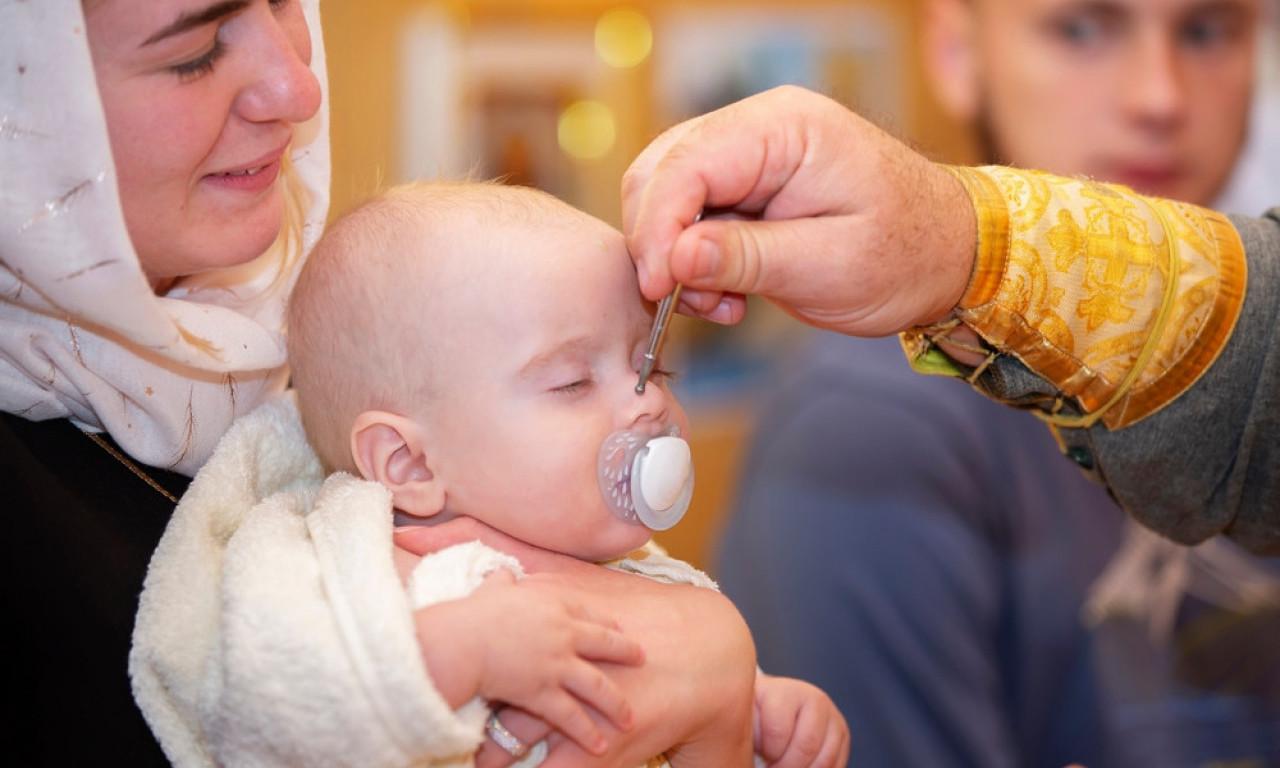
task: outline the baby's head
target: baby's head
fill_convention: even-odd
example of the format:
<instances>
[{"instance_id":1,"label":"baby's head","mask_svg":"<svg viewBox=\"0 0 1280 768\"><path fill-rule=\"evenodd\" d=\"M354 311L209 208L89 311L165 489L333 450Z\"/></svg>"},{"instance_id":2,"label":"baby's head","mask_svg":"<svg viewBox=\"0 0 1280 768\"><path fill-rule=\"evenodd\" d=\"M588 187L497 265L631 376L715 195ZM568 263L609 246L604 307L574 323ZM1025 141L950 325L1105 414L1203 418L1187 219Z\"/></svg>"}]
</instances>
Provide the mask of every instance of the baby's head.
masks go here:
<instances>
[{"instance_id":1,"label":"baby's head","mask_svg":"<svg viewBox=\"0 0 1280 768\"><path fill-rule=\"evenodd\" d=\"M642 299L623 238L617 230L541 192L493 184L430 182L396 187L337 219L317 245L297 282L289 310L289 352L304 426L326 469L351 472L387 485L400 512L424 518L469 515L530 543L595 561L619 555L647 540L648 531L610 513L597 483L597 454L608 435L627 428L649 436L674 426L687 435L687 420L660 373L639 396L634 389L652 321L653 306Z\"/></svg>"}]
</instances>

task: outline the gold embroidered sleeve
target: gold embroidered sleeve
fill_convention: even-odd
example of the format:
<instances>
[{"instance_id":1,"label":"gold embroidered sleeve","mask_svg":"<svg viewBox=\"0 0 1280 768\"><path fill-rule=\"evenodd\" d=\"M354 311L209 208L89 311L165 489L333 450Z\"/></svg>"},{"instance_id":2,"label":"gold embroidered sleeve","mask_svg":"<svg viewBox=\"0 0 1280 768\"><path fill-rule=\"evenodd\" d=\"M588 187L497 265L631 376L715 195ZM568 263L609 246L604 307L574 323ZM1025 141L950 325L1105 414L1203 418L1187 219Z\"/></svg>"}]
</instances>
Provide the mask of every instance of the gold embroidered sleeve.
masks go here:
<instances>
[{"instance_id":1,"label":"gold embroidered sleeve","mask_svg":"<svg viewBox=\"0 0 1280 768\"><path fill-rule=\"evenodd\" d=\"M1061 392L1049 421L1070 427L1088 426L1098 420L1113 430L1151 415L1191 386L1210 366L1225 344L1243 305L1246 277L1244 248L1234 228L1223 215L1184 203L1140 196L1125 187L999 167L973 168L949 168L971 194L977 215L978 241L974 271L955 315L998 352L1011 354ZM903 337L914 366L921 370L946 368L923 328ZM1080 416L1057 413L1067 401L1073 403Z\"/></svg>"}]
</instances>

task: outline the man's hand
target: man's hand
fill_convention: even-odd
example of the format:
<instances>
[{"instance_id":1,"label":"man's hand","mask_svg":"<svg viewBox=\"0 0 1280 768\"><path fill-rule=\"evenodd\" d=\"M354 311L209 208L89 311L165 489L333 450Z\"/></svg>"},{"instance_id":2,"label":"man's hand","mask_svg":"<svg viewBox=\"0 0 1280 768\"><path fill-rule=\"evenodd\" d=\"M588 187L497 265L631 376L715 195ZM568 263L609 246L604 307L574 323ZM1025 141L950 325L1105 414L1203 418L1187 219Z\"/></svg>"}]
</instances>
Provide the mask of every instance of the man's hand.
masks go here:
<instances>
[{"instance_id":1,"label":"man's hand","mask_svg":"<svg viewBox=\"0 0 1280 768\"><path fill-rule=\"evenodd\" d=\"M744 294L760 294L805 323L853 335L879 336L938 321L950 313L964 292L972 267L976 238L972 203L961 185L948 172L830 99L794 86L769 91L675 126L645 149L625 174L622 185L624 228L645 296L655 300L670 293L677 282L682 283L681 311L719 322L736 323L745 314ZM695 216L705 208L709 216L694 225Z\"/></svg>"}]
</instances>

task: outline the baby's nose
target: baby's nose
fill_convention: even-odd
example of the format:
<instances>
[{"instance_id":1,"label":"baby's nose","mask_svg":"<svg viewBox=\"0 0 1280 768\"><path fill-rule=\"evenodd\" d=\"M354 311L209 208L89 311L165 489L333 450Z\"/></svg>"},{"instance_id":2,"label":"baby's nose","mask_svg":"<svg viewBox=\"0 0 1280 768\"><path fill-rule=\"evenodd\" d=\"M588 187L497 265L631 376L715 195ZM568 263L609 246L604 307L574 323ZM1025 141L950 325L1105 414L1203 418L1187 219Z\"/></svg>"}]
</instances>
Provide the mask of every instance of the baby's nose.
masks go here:
<instances>
[{"instance_id":1,"label":"baby's nose","mask_svg":"<svg viewBox=\"0 0 1280 768\"><path fill-rule=\"evenodd\" d=\"M668 426L669 410L671 397L667 389L651 380L642 393L633 389L629 397L629 423L633 429L643 431L647 434L655 434Z\"/></svg>"}]
</instances>

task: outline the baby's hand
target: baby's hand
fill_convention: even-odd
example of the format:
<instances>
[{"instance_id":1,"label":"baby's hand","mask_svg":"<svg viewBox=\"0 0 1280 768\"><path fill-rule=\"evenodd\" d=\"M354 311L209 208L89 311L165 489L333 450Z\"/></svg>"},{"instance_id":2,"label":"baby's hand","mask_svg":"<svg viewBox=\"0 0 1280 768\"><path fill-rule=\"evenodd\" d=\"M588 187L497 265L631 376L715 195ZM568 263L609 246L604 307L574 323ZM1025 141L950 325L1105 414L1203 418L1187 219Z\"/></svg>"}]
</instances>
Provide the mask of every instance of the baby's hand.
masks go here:
<instances>
[{"instance_id":1,"label":"baby's hand","mask_svg":"<svg viewBox=\"0 0 1280 768\"><path fill-rule=\"evenodd\" d=\"M757 752L773 768L842 768L846 765L850 749L850 738L846 722L830 698L816 686L798 679L761 674L757 675L755 687L755 711L754 745Z\"/></svg>"},{"instance_id":2,"label":"baby's hand","mask_svg":"<svg viewBox=\"0 0 1280 768\"><path fill-rule=\"evenodd\" d=\"M644 660L641 645L621 634L613 620L596 615L558 591L542 588L536 575L517 582L509 571L497 570L470 596L429 606L414 614L420 642L431 679L450 704L455 707L477 695L491 702L509 703L539 716L592 754L601 754L606 748L605 738L585 709L591 707L623 731L630 726L631 710L619 687L596 665L610 663L638 666Z\"/></svg>"}]
</instances>

